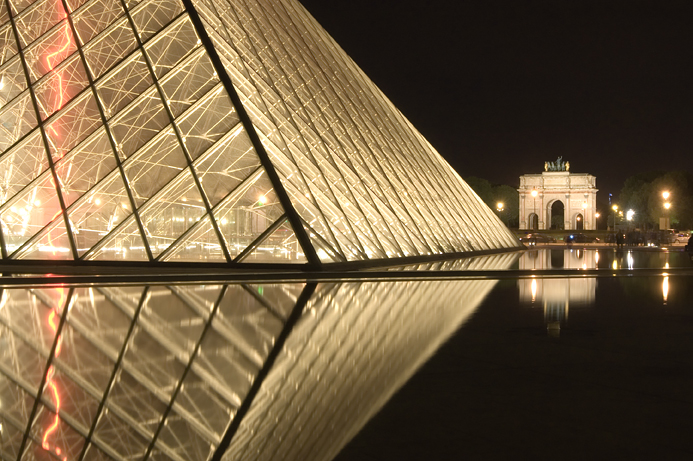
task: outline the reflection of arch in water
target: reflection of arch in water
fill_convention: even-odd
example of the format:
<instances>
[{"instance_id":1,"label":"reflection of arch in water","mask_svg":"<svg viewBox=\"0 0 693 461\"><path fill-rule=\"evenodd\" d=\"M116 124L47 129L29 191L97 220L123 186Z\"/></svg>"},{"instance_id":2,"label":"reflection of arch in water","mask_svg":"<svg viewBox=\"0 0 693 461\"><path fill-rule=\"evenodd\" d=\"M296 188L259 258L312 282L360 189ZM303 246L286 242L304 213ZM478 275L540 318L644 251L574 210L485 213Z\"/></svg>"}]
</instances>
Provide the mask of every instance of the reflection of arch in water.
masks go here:
<instances>
[{"instance_id":1,"label":"reflection of arch in water","mask_svg":"<svg viewBox=\"0 0 693 461\"><path fill-rule=\"evenodd\" d=\"M537 278L518 280L520 302L544 308L545 320L547 324L567 322L569 307L589 306L594 302L597 283L596 278L584 278ZM599 256L598 250L566 249L541 249L523 253L518 264L520 270L543 269L596 269Z\"/></svg>"}]
</instances>

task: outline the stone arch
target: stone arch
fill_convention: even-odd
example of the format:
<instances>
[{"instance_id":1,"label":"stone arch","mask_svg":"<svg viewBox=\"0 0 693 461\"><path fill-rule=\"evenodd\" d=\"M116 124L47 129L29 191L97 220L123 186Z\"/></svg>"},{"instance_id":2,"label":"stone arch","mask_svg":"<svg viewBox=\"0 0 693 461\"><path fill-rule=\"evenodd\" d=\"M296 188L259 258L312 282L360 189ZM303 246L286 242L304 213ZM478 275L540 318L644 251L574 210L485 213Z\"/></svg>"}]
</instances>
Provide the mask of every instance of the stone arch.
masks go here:
<instances>
[{"instance_id":1,"label":"stone arch","mask_svg":"<svg viewBox=\"0 0 693 461\"><path fill-rule=\"evenodd\" d=\"M574 229L579 230L584 230L584 218L583 214L578 212L575 216L573 220L573 223Z\"/></svg>"},{"instance_id":2,"label":"stone arch","mask_svg":"<svg viewBox=\"0 0 693 461\"><path fill-rule=\"evenodd\" d=\"M527 222L528 222L528 229L535 231L539 230L539 216L535 213L533 212L529 214Z\"/></svg>"},{"instance_id":3,"label":"stone arch","mask_svg":"<svg viewBox=\"0 0 693 461\"><path fill-rule=\"evenodd\" d=\"M548 229L563 230L565 227L565 213L566 213L564 200L560 199L553 199L548 202L546 208L546 221Z\"/></svg>"}]
</instances>

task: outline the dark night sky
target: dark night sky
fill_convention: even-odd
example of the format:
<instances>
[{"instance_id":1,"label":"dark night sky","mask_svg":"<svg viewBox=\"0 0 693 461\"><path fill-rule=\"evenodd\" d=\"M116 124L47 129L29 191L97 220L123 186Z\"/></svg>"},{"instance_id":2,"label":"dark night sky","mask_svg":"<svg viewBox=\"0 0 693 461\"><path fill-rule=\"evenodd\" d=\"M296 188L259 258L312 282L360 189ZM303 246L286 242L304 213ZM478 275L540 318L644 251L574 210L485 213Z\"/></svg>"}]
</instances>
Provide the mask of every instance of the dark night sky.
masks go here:
<instances>
[{"instance_id":1,"label":"dark night sky","mask_svg":"<svg viewBox=\"0 0 693 461\"><path fill-rule=\"evenodd\" d=\"M486 0L306 0L301 2L462 176L479 176L495 182L518 186L520 174L542 172L544 161L553 161L560 155L571 163L571 171L595 174L602 199L610 192L616 195L627 176L653 169L681 169L693 171L693 64L693 29L687 1L591 0L504 1Z\"/></svg>"}]
</instances>

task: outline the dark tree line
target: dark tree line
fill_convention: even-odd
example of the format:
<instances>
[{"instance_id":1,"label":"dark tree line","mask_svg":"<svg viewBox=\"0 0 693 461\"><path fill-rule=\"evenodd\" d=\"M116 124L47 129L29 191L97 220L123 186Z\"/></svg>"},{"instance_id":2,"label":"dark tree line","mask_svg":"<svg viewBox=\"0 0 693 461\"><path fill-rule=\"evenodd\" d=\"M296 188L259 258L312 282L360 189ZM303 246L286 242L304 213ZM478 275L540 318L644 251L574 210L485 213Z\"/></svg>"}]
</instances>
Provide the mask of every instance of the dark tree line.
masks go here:
<instances>
[{"instance_id":1,"label":"dark tree line","mask_svg":"<svg viewBox=\"0 0 693 461\"><path fill-rule=\"evenodd\" d=\"M658 228L660 217L669 216L671 228L689 230L693 228L693 174L683 171L651 171L632 176L626 180L616 203L625 214L631 209L635 212L633 220L634 225L641 228ZM662 195L666 191L670 196L666 200ZM666 209L663 204L670 203L670 208Z\"/></svg>"},{"instance_id":2,"label":"dark tree line","mask_svg":"<svg viewBox=\"0 0 693 461\"><path fill-rule=\"evenodd\" d=\"M519 194L516 188L507 185L495 184L491 184L488 180L476 177L468 177L464 179L467 183L482 200L488 206L495 212L508 227L515 228L519 227ZM503 203L503 211L498 211L498 202Z\"/></svg>"}]
</instances>

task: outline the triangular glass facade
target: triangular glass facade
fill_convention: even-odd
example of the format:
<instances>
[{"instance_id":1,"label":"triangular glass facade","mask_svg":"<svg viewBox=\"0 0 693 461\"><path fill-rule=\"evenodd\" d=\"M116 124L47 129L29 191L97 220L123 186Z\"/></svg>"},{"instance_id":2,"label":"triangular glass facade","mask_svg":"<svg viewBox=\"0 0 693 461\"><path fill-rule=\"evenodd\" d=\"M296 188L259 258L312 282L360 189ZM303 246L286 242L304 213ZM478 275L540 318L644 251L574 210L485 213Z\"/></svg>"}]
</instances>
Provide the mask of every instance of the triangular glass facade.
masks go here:
<instances>
[{"instance_id":1,"label":"triangular glass facade","mask_svg":"<svg viewBox=\"0 0 693 461\"><path fill-rule=\"evenodd\" d=\"M330 263L488 251L519 247L518 241L296 0L7 0L0 5L0 248L4 260L21 259L116 260L248 263Z\"/></svg>"}]
</instances>

